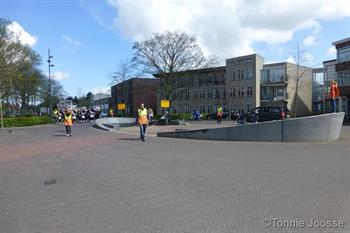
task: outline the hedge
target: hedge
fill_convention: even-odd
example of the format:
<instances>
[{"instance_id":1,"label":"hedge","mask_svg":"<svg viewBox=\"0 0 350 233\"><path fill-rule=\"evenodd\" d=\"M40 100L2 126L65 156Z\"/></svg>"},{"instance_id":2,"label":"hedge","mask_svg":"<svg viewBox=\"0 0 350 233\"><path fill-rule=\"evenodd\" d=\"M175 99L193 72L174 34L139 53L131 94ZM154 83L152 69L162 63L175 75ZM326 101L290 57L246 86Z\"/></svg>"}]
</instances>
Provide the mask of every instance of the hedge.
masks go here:
<instances>
[{"instance_id":1,"label":"hedge","mask_svg":"<svg viewBox=\"0 0 350 233\"><path fill-rule=\"evenodd\" d=\"M4 127L18 127L29 126L47 124L52 123L52 119L50 117L46 116L42 116L38 117L39 116L36 116L32 117L18 117L4 118Z\"/></svg>"}]
</instances>

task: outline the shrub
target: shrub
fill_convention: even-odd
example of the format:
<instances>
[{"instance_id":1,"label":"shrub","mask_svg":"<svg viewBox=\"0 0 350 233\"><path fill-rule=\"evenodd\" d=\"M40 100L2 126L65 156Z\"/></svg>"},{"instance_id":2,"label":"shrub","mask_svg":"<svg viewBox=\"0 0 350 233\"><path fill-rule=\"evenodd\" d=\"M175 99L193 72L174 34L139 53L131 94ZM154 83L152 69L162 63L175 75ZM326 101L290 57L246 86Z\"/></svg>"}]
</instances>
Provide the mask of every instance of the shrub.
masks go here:
<instances>
[{"instance_id":1,"label":"shrub","mask_svg":"<svg viewBox=\"0 0 350 233\"><path fill-rule=\"evenodd\" d=\"M29 126L47 124L52 123L52 119L50 117L46 116L39 116L41 117L36 116L34 117L18 117L4 118L4 127L18 127Z\"/></svg>"}]
</instances>

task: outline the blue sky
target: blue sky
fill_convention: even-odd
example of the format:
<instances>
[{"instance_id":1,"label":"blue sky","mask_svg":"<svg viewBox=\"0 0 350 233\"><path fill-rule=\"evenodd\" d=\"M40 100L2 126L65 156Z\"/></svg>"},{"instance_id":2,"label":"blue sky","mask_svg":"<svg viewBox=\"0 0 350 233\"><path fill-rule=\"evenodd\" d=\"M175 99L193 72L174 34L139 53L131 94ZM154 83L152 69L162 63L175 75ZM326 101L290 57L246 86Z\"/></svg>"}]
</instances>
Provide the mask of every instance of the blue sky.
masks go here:
<instances>
[{"instance_id":1,"label":"blue sky","mask_svg":"<svg viewBox=\"0 0 350 233\"><path fill-rule=\"evenodd\" d=\"M227 58L256 52L263 56L266 62L292 61L295 54L295 46L299 43L304 50L305 64L314 67L321 66L322 61L335 58L331 43L337 40L350 37L350 2L345 0L336 0L332 1L314 0L307 1L295 0L278 1L272 0L261 1L257 0L238 1L210 0L199 1L151 0L126 1L116 0L0 0L0 17L17 22L35 41L32 46L43 58L42 70L47 73L47 50L51 48L54 66L52 71L60 81L68 94L73 96L108 87L110 82L109 73L116 69L118 61L132 57L132 45L134 41L148 38L152 33L167 30L183 30L196 36L205 53L216 55L221 59L221 64Z\"/></svg>"}]
</instances>

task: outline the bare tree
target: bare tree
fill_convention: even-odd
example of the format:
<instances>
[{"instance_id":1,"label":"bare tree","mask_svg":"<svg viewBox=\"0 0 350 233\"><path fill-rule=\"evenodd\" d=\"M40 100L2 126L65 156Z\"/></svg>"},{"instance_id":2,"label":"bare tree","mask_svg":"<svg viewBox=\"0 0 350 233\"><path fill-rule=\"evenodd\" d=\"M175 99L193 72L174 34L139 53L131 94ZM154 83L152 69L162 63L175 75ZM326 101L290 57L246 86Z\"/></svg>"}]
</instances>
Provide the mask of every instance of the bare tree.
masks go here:
<instances>
[{"instance_id":1,"label":"bare tree","mask_svg":"<svg viewBox=\"0 0 350 233\"><path fill-rule=\"evenodd\" d=\"M132 63L130 59L125 59L127 60L120 60L118 64L117 65L117 70L111 74L111 79L112 79L110 84L113 85L125 81L130 78L132 77L133 73Z\"/></svg>"},{"instance_id":2,"label":"bare tree","mask_svg":"<svg viewBox=\"0 0 350 233\"><path fill-rule=\"evenodd\" d=\"M177 88L178 79L177 78L180 71L193 71L210 66L216 63L216 59L211 56L205 56L197 42L196 38L184 32L177 31L173 32L167 31L163 33L155 33L150 39L138 42L135 42L133 47L134 51L133 63L138 67L138 69L145 73L154 75L156 77L161 78L160 89L162 97L170 100L175 100L178 96L182 94ZM185 90L185 88L180 90Z\"/></svg>"},{"instance_id":3,"label":"bare tree","mask_svg":"<svg viewBox=\"0 0 350 233\"><path fill-rule=\"evenodd\" d=\"M294 111L293 117L297 117L297 114L299 102L298 103L299 91L301 91L305 86L305 82L308 80L304 80L306 72L311 68L304 67L304 63L308 61L305 59L305 55L306 51L301 49L301 48L300 44L296 44L296 53L294 57L294 58L296 65L296 71L295 88L295 92L293 98L294 105L293 108L293 113Z\"/></svg>"}]
</instances>

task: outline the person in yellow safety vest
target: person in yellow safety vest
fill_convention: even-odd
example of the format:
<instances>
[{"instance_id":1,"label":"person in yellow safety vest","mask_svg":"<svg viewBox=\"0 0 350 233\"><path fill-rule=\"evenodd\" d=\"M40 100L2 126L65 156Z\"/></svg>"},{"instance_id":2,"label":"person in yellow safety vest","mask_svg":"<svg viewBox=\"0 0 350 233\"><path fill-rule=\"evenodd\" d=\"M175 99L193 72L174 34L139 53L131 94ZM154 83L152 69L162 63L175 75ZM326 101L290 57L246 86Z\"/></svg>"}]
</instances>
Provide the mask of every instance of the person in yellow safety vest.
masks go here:
<instances>
[{"instance_id":1,"label":"person in yellow safety vest","mask_svg":"<svg viewBox=\"0 0 350 233\"><path fill-rule=\"evenodd\" d=\"M148 123L148 112L146 108L145 108L143 103L141 103L140 108L138 110L138 122L140 129L140 137L142 141L145 141L145 136L146 130Z\"/></svg>"},{"instance_id":2,"label":"person in yellow safety vest","mask_svg":"<svg viewBox=\"0 0 350 233\"><path fill-rule=\"evenodd\" d=\"M57 125L59 123L58 116L59 112L57 108L55 108L53 112L56 122Z\"/></svg>"},{"instance_id":3,"label":"person in yellow safety vest","mask_svg":"<svg viewBox=\"0 0 350 233\"><path fill-rule=\"evenodd\" d=\"M331 107L331 111L329 112L333 113L336 112L336 98L339 97L339 91L338 86L336 82L337 81L332 80L330 84L330 90L329 95Z\"/></svg>"},{"instance_id":4,"label":"person in yellow safety vest","mask_svg":"<svg viewBox=\"0 0 350 233\"><path fill-rule=\"evenodd\" d=\"M223 109L220 105L217 110L217 123L220 124L221 124L221 121L223 113Z\"/></svg>"},{"instance_id":5,"label":"person in yellow safety vest","mask_svg":"<svg viewBox=\"0 0 350 233\"><path fill-rule=\"evenodd\" d=\"M67 138L69 136L72 136L71 132L71 128L73 123L72 122L72 114L71 110L66 109L65 111L64 118L64 124L66 127Z\"/></svg>"},{"instance_id":6,"label":"person in yellow safety vest","mask_svg":"<svg viewBox=\"0 0 350 233\"><path fill-rule=\"evenodd\" d=\"M114 113L112 107L109 111L109 116L112 117L114 116Z\"/></svg>"}]
</instances>

